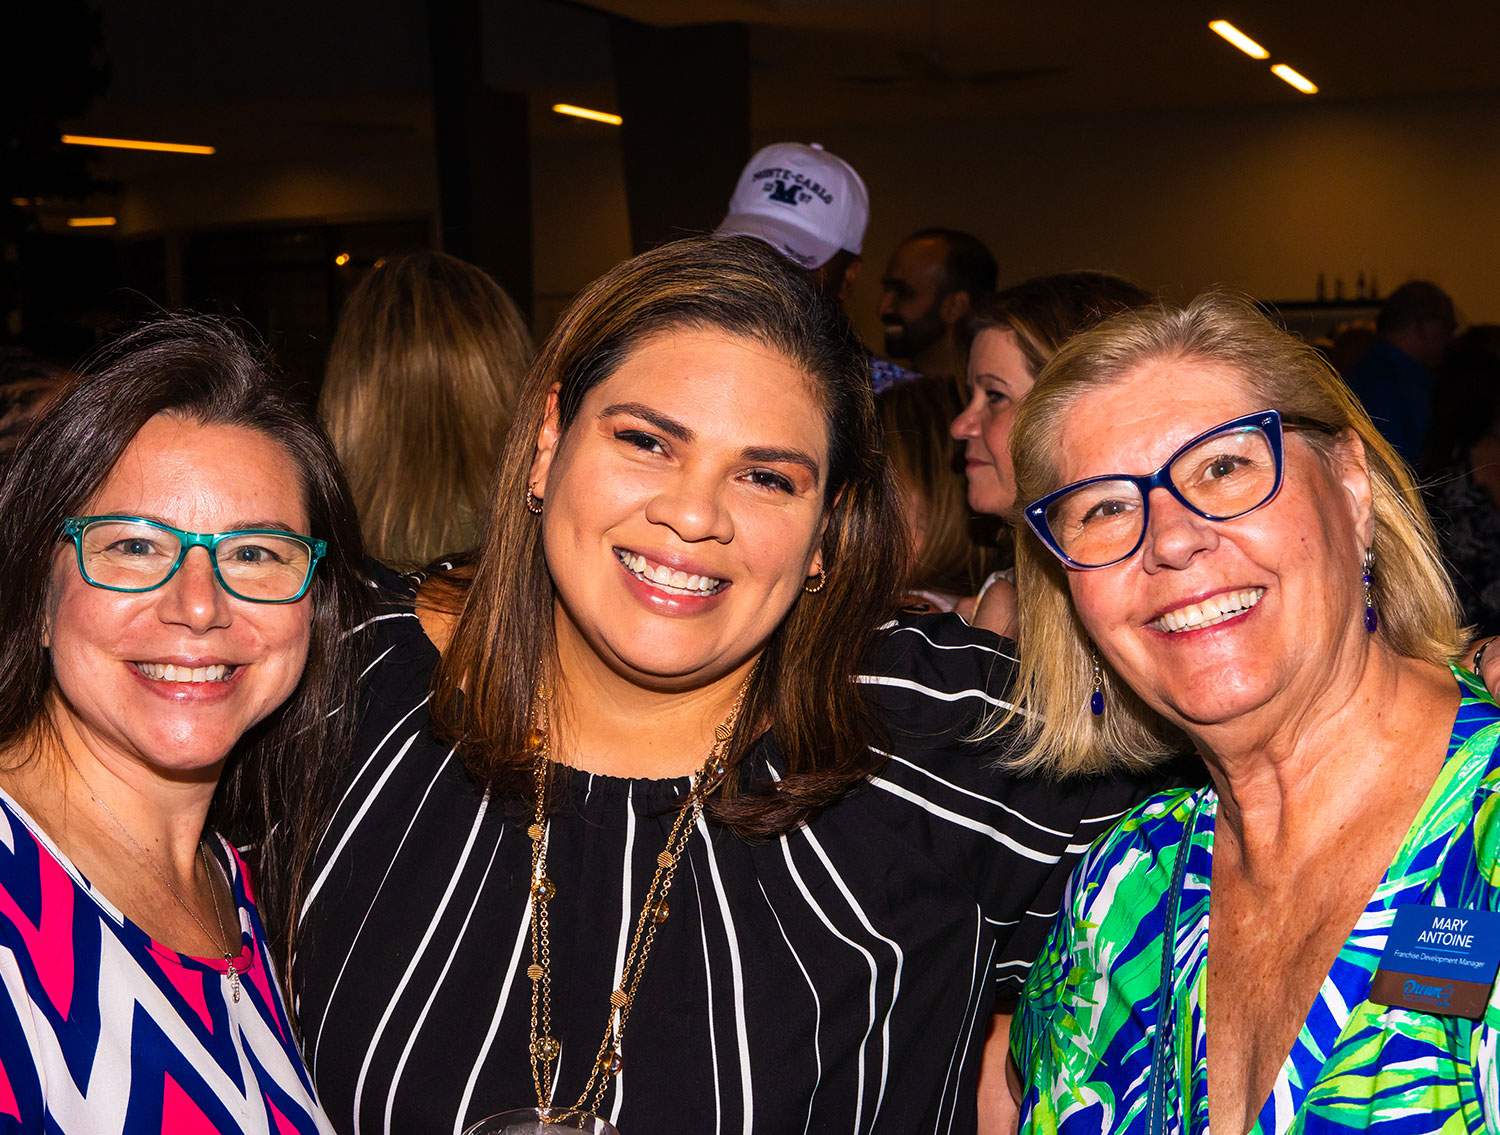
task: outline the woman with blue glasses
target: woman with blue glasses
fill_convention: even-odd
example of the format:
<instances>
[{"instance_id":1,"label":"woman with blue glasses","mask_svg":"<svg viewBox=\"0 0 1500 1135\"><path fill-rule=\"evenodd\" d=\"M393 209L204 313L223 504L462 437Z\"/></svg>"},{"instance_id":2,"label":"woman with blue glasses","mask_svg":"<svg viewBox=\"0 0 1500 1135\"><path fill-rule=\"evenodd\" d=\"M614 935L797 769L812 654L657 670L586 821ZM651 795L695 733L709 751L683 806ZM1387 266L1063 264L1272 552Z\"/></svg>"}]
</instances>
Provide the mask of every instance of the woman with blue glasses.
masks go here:
<instances>
[{"instance_id":1,"label":"woman with blue glasses","mask_svg":"<svg viewBox=\"0 0 1500 1135\"><path fill-rule=\"evenodd\" d=\"M1030 537L1020 546L1021 702L1029 768L1062 772L1146 767L1187 746L1203 757L1211 782L1158 794L1135 808L1079 862L1049 941L1031 972L1012 1034L1026 1132L1100 1132L1471 1131L1500 1128L1500 1002L1491 991L1500 957L1499 709L1471 674L1451 664L1463 645L1454 598L1410 474L1324 360L1246 305L1210 295L1185 307L1123 314L1064 347L1020 410L1013 451Z\"/></svg>"},{"instance_id":2,"label":"woman with blue glasses","mask_svg":"<svg viewBox=\"0 0 1500 1135\"><path fill-rule=\"evenodd\" d=\"M309 1135L331 1131L302 1062L277 976L290 951L268 939L242 856L214 827L253 849L271 889L260 897L271 923L285 928L298 898L290 886L310 852L334 763L347 748L348 702L357 664L347 632L365 609L355 514L328 440L229 328L215 321L177 318L146 327L117 344L52 404L19 450L0 499L0 830L0 1127L81 1135L135 1135L171 1131Z\"/></svg>"}]
</instances>

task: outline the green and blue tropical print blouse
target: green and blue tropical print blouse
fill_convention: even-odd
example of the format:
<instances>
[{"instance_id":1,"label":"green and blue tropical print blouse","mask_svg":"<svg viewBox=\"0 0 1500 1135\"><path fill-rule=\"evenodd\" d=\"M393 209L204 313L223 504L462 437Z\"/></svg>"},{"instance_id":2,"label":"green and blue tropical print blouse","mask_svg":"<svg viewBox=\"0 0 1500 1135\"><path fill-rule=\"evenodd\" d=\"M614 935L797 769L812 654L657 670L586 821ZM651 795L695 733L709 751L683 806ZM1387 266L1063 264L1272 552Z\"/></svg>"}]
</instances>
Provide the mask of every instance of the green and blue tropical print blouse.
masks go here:
<instances>
[{"instance_id":1,"label":"green and blue tropical print blouse","mask_svg":"<svg viewBox=\"0 0 1500 1135\"><path fill-rule=\"evenodd\" d=\"M1021 1132L1071 1135L1145 1132L1167 898L1179 845L1189 853L1175 939L1175 1010L1166 1135L1208 1132L1208 1089L1204 1006L1216 795L1206 787L1161 792L1135 808L1091 849L1075 870L1057 922L1028 979L1010 1043L1025 1087ZM1395 857L1338 954L1250 1135L1294 1132L1469 1133L1500 1130L1500 999L1492 992L1483 1020L1431 1015L1370 1002L1369 990L1398 907L1409 905L1500 910L1500 710L1473 675L1456 670L1462 695L1445 763Z\"/></svg>"}]
</instances>

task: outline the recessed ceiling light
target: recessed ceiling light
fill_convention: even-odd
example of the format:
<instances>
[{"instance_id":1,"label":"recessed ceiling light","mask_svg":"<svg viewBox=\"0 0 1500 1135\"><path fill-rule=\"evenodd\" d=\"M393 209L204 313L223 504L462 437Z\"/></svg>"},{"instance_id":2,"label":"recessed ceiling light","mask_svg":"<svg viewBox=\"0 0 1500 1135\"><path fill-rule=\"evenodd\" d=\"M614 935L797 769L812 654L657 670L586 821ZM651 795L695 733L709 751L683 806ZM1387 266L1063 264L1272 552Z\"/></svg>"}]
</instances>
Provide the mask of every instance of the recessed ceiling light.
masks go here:
<instances>
[{"instance_id":1,"label":"recessed ceiling light","mask_svg":"<svg viewBox=\"0 0 1500 1135\"><path fill-rule=\"evenodd\" d=\"M81 216L67 218L67 226L73 228L114 227L117 223L117 218L113 216Z\"/></svg>"},{"instance_id":2,"label":"recessed ceiling light","mask_svg":"<svg viewBox=\"0 0 1500 1135\"><path fill-rule=\"evenodd\" d=\"M1217 19L1209 23L1208 27L1228 42L1252 58L1262 60L1269 58L1269 52L1257 42L1226 20Z\"/></svg>"}]
</instances>

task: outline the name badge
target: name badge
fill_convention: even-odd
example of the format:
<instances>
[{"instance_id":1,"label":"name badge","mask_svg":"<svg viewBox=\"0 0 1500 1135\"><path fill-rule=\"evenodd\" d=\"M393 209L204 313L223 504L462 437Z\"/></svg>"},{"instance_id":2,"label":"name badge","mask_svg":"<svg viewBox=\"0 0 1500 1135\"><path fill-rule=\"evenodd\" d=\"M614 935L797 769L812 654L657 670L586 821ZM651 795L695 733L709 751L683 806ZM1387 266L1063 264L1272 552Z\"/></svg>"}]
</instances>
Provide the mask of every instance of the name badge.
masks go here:
<instances>
[{"instance_id":1,"label":"name badge","mask_svg":"<svg viewBox=\"0 0 1500 1135\"><path fill-rule=\"evenodd\" d=\"M1477 1019L1484 1015L1500 962L1500 912L1410 905L1399 908L1370 990L1371 1002L1432 1014Z\"/></svg>"}]
</instances>

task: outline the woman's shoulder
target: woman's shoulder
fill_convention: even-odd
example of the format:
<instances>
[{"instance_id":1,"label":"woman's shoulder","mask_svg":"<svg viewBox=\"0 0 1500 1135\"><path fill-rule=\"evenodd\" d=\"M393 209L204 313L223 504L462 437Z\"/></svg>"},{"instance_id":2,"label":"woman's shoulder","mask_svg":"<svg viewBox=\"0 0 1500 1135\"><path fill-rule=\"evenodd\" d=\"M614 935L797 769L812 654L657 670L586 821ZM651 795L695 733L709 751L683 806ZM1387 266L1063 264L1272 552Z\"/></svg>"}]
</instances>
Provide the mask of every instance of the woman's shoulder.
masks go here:
<instances>
[{"instance_id":1,"label":"woman's shoulder","mask_svg":"<svg viewBox=\"0 0 1500 1135\"><path fill-rule=\"evenodd\" d=\"M903 612L880 627L857 680L874 691L886 717L921 722L935 713L947 723L971 727L993 712L1010 710L1008 698L1017 667L1015 644L949 613L919 614Z\"/></svg>"},{"instance_id":2,"label":"woman's shoulder","mask_svg":"<svg viewBox=\"0 0 1500 1135\"><path fill-rule=\"evenodd\" d=\"M1479 865L1500 896L1500 707L1476 674L1454 667L1461 695L1449 747L1449 753L1436 788L1434 806L1428 809L1432 822L1447 827L1456 809L1472 816L1471 829Z\"/></svg>"},{"instance_id":3,"label":"woman's shoulder","mask_svg":"<svg viewBox=\"0 0 1500 1135\"><path fill-rule=\"evenodd\" d=\"M412 579L372 561L367 572L373 593L372 613L346 633L362 639L367 663L358 678L362 696L361 721L399 707L404 713L411 696L424 697L439 658L438 650L427 634L417 609L417 589Z\"/></svg>"},{"instance_id":4,"label":"woman's shoulder","mask_svg":"<svg viewBox=\"0 0 1500 1135\"><path fill-rule=\"evenodd\" d=\"M1197 806L1211 790L1205 786L1175 784L1146 794L1121 814L1113 825L1098 838L1080 860L1076 871L1075 914L1079 913L1078 902L1088 903L1124 869L1143 878L1159 866L1174 858Z\"/></svg>"}]
</instances>

